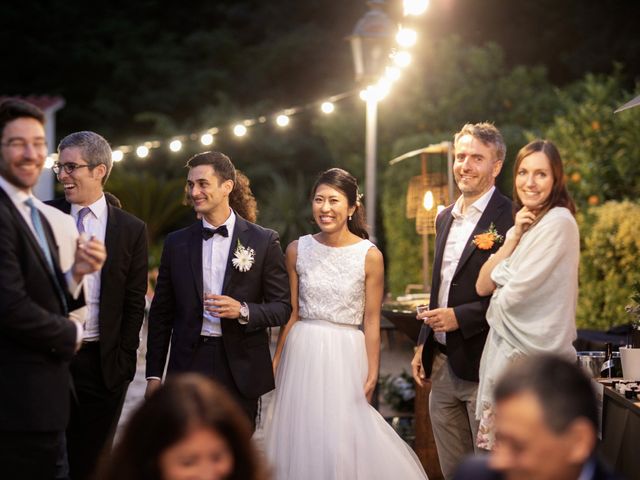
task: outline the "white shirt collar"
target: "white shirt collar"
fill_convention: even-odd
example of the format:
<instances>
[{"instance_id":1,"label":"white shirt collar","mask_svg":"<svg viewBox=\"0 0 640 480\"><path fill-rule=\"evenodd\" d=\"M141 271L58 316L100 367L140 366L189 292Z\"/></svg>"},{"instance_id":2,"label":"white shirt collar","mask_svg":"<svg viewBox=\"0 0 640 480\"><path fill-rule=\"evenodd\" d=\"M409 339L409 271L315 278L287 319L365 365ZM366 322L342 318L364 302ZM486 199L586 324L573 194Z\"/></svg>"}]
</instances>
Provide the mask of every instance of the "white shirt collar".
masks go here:
<instances>
[{"instance_id":1,"label":"white shirt collar","mask_svg":"<svg viewBox=\"0 0 640 480\"><path fill-rule=\"evenodd\" d=\"M12 184L4 178L5 177L0 176L0 186L10 198L14 204L18 205L22 205L28 199L32 197L31 191L30 189L28 193Z\"/></svg>"},{"instance_id":2,"label":"white shirt collar","mask_svg":"<svg viewBox=\"0 0 640 480\"><path fill-rule=\"evenodd\" d=\"M235 224L236 216L234 211L230 208L230 214L222 225L215 226L206 221L204 217L201 218L203 227L208 228L214 229L219 227L219 226L226 225L230 236L232 235Z\"/></svg>"},{"instance_id":3,"label":"white shirt collar","mask_svg":"<svg viewBox=\"0 0 640 480\"><path fill-rule=\"evenodd\" d=\"M486 208L496 188L497 187L493 186L478 199L470 206L467 208L473 209L482 214ZM457 219L463 217L462 211L463 199L462 194L457 200L452 210L452 216Z\"/></svg>"},{"instance_id":4,"label":"white shirt collar","mask_svg":"<svg viewBox=\"0 0 640 480\"><path fill-rule=\"evenodd\" d=\"M107 204L105 196L101 194L100 198L93 203L87 206L91 211L96 218L100 219L106 214L107 208ZM71 214L77 218L78 212L84 207L80 205L75 204L71 204Z\"/></svg>"}]
</instances>

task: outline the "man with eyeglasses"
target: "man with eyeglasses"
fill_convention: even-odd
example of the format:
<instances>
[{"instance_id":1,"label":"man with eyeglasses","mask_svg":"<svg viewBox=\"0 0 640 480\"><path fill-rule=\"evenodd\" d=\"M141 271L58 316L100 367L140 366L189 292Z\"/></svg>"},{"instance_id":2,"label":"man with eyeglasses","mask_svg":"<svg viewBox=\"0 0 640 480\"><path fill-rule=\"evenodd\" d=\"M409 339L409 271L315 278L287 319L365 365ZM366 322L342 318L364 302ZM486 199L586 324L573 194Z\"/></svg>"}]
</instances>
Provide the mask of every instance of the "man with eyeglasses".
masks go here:
<instances>
[{"instance_id":1,"label":"man with eyeglasses","mask_svg":"<svg viewBox=\"0 0 640 480\"><path fill-rule=\"evenodd\" d=\"M139 334L144 315L148 265L146 227L143 221L117 207L110 205L105 196L104 187L112 167L112 151L107 141L97 133L84 131L70 134L61 141L58 147L59 159L53 169L64 189L65 197L48 203L73 216L80 234L89 235L104 242L110 259L101 271L88 276L85 282L86 318L82 347L72 361L70 368L74 382L76 395L71 404L70 422L66 432L67 448L71 479L82 480L91 476L103 447L110 448L129 384L135 375Z\"/></svg>"},{"instance_id":2,"label":"man with eyeglasses","mask_svg":"<svg viewBox=\"0 0 640 480\"><path fill-rule=\"evenodd\" d=\"M81 286L84 275L100 270L106 258L104 246L95 239L78 245L71 268L65 274L60 270L58 248L50 225L40 208L42 204L33 197L32 188L38 181L47 154L43 112L27 102L11 99L0 103L0 393L0 464L3 478L38 479L53 478L60 442L69 417L69 362L81 343L83 326L67 318L68 312L82 305Z\"/></svg>"}]
</instances>

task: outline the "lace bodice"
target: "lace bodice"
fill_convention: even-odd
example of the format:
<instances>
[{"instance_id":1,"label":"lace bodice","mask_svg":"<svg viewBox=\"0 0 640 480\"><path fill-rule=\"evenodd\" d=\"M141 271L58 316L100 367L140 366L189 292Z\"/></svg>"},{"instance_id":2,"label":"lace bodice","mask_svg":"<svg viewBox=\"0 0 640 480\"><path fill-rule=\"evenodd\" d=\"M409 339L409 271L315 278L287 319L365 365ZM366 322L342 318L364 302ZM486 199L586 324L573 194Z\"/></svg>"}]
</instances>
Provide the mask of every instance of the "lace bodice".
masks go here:
<instances>
[{"instance_id":1,"label":"lace bodice","mask_svg":"<svg viewBox=\"0 0 640 480\"><path fill-rule=\"evenodd\" d=\"M365 300L364 282L365 278L365 258L368 251L374 244L367 239L345 247L328 247L315 240L311 234L300 238L298 243L296 269L299 279L299 314L301 319L323 320L341 324L360 325L363 319Z\"/></svg>"}]
</instances>

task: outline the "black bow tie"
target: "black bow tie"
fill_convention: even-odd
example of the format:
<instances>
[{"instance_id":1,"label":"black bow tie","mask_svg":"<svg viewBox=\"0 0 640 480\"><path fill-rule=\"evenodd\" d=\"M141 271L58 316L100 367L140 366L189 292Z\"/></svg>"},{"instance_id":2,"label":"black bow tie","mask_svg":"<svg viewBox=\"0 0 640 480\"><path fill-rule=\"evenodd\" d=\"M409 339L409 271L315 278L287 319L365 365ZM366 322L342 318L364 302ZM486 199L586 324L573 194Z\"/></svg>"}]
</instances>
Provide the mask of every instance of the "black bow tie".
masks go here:
<instances>
[{"instance_id":1,"label":"black bow tie","mask_svg":"<svg viewBox=\"0 0 640 480\"><path fill-rule=\"evenodd\" d=\"M204 241L208 240L216 234L218 234L224 237L228 237L228 230L226 225L221 225L221 226L215 229L208 228L204 227L202 229L202 234Z\"/></svg>"}]
</instances>

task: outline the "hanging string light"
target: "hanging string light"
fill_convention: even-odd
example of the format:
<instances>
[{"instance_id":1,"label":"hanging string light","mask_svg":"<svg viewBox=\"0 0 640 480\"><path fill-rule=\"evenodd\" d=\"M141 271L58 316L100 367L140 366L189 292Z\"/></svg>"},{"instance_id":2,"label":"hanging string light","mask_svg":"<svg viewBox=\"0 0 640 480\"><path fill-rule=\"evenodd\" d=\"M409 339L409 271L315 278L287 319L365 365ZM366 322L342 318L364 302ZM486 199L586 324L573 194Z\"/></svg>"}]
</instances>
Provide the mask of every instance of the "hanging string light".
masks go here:
<instances>
[{"instance_id":1,"label":"hanging string light","mask_svg":"<svg viewBox=\"0 0 640 480\"><path fill-rule=\"evenodd\" d=\"M231 131L235 137L241 138L246 136L249 128L259 124L265 124L269 118L275 118L276 125L282 128L287 127L291 121L291 116L313 109L319 109L324 114L332 114L336 108L335 103L352 96L357 92L352 90L331 96L319 102L315 102L285 109L274 115L260 115L226 127L212 127L199 134L194 133L180 136L164 142L158 141L148 141L136 147L129 145L122 145L113 151L113 161L118 162L123 160L128 153L135 151L137 157L143 159L150 155L150 150L160 147L164 143L173 152L180 152L184 146L184 140L200 141L203 146L210 146L214 144L216 135L223 129ZM408 67L412 61L411 53L407 50L416 45L418 38L417 31L404 26L399 26L396 36L396 41L399 49L393 49L389 56L389 63L384 70L384 74L374 83L370 85L360 92L360 98L364 100L371 99L380 100L389 94L394 82L400 79L402 73L402 69ZM403 7L404 17L417 16L423 14L428 8L429 0L403 0Z\"/></svg>"}]
</instances>

